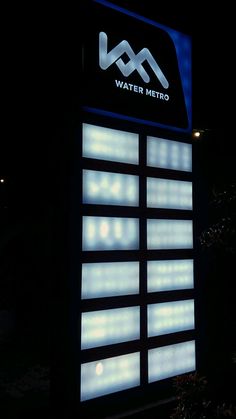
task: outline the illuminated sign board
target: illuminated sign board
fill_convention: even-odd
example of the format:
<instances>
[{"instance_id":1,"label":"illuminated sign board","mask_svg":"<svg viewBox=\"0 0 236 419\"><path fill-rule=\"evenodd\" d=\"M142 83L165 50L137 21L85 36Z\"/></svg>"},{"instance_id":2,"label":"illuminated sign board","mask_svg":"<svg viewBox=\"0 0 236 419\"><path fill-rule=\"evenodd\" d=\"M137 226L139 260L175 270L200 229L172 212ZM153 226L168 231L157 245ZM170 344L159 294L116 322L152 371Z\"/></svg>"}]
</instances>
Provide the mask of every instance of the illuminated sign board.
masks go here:
<instances>
[{"instance_id":1,"label":"illuminated sign board","mask_svg":"<svg viewBox=\"0 0 236 419\"><path fill-rule=\"evenodd\" d=\"M81 112L76 138L77 151L75 155L75 208L72 212L75 240L74 262L77 267L73 280L73 297L75 301L77 346L76 350L77 384L79 404L86 417L91 417L86 409L101 406L100 401L106 406L125 398L123 391L133 396L133 404L137 403L137 394L145 398L145 394L163 385L162 381L196 369L195 299L194 219L192 145L189 138L191 129L191 43L188 36L129 11L105 0L90 0L83 3L83 19L88 22L83 28L82 57L83 77L82 81Z\"/></svg>"},{"instance_id":2,"label":"illuminated sign board","mask_svg":"<svg viewBox=\"0 0 236 419\"><path fill-rule=\"evenodd\" d=\"M93 24L85 25L83 41L83 83L84 87L83 98L83 105L88 109L101 113L131 120L178 131L189 132L191 127L191 43L188 36L112 4L107 1L95 0L89 3L87 20Z\"/></svg>"}]
</instances>

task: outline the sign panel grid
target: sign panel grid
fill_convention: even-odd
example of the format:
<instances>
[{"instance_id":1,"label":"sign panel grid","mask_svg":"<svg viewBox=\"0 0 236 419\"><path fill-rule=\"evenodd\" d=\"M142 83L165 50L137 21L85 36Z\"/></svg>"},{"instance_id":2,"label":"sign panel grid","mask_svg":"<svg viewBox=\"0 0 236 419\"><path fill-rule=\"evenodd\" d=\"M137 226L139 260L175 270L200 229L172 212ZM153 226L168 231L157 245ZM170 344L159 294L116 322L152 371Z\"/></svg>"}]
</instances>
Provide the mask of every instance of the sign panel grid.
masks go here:
<instances>
[{"instance_id":1,"label":"sign panel grid","mask_svg":"<svg viewBox=\"0 0 236 419\"><path fill-rule=\"evenodd\" d=\"M89 400L185 373L195 369L195 341L187 339L183 342L159 347L150 348L149 339L174 335L194 330L194 298L178 299L178 292L194 289L193 257L176 257L176 252L191 251L193 247L193 229L191 215L174 218L179 211L184 210L192 215L192 184L191 180L192 162L192 145L178 141L129 132L88 123L84 123L82 133L82 159L83 163L82 178L82 254L90 253L91 259L81 264L81 299L83 303L83 309L81 313L81 352L93 350L93 360L82 362L80 375L81 401ZM158 296L159 292L173 292L168 300L162 303L153 297L152 303L144 302L150 296ZM108 162L127 164L125 173L112 172L107 166ZM163 178L163 168L171 174L175 169L179 175L179 179ZM154 209L173 213L170 218L153 215ZM102 359L99 350L110 346L110 357ZM128 174L129 167L136 165L138 175ZM122 345L119 355L112 356L112 346L117 352L117 345ZM181 179L181 172L189 172L189 181ZM132 261L124 259L124 254L133 251ZM159 251L167 252L168 258L160 259ZM116 253L118 260L114 261L110 259L111 251ZM88 159L94 162L92 171L89 167ZM149 253L155 251L156 259L150 258ZM145 150L144 158L139 155L140 150ZM149 176L149 166L152 171L155 177ZM146 347L142 346L142 340L145 336ZM145 249L146 259L141 255ZM132 345L127 351L126 344ZM161 169L162 177L157 177ZM103 256L99 262L99 254ZM101 305L97 308L98 300ZM152 218L148 215L152 211ZM96 261L92 260L96 254Z\"/></svg>"}]
</instances>

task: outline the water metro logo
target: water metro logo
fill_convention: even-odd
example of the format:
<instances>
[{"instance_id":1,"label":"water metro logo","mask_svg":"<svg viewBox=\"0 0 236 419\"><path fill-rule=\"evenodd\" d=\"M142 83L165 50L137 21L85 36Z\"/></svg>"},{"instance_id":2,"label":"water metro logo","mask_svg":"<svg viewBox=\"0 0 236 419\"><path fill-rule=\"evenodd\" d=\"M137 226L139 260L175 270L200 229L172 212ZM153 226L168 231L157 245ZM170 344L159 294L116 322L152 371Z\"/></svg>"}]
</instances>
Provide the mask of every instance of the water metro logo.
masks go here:
<instances>
[{"instance_id":1,"label":"water metro logo","mask_svg":"<svg viewBox=\"0 0 236 419\"><path fill-rule=\"evenodd\" d=\"M127 77L134 72L133 71L137 70L139 74L145 83L150 83L150 78L148 74L142 64L147 61L149 65L155 74L164 89L168 89L169 83L150 51L146 48L144 48L137 54L135 54L129 43L125 40L121 41L118 45L108 52L108 38L106 32L99 32L99 65L102 70L106 70L109 66L110 67L114 62L125 77ZM125 64L121 57L124 54L128 55L129 61Z\"/></svg>"}]
</instances>

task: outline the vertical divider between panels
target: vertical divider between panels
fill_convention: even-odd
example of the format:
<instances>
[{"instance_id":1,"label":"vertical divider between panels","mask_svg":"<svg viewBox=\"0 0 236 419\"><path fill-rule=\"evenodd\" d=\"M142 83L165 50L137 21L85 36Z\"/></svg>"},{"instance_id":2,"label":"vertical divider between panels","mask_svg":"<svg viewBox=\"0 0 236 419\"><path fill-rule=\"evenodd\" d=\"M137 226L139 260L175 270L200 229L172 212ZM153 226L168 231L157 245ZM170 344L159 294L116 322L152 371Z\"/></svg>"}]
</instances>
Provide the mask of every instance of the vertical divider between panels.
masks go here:
<instances>
[{"instance_id":1,"label":"vertical divider between panels","mask_svg":"<svg viewBox=\"0 0 236 419\"><path fill-rule=\"evenodd\" d=\"M140 133L139 140L139 168L140 172L139 181L140 212L140 254L142 255L140 259L140 339L141 343L140 360L140 369L141 385L145 385L148 383L147 342L147 274L147 262L145 257L147 248L147 233L146 210L146 148L147 146L146 141L146 136Z\"/></svg>"},{"instance_id":2,"label":"vertical divider between panels","mask_svg":"<svg viewBox=\"0 0 236 419\"><path fill-rule=\"evenodd\" d=\"M81 301L82 279L82 253L83 255L82 246L83 218L83 212L82 208L83 200L83 172L82 168L83 166L82 162L83 158L83 122L81 121L79 134L76 139L76 147L75 151L77 151L79 158L79 167L75 167L76 174L75 179L78 179L79 185L76 185L79 196L78 202L80 210L79 212L77 207L76 209L78 211L75 217L79 215L79 222L75 223L77 226L77 237L79 237L78 244L78 254L80 255L79 262L78 282L78 292L76 296L78 299L76 310L77 315L76 328L77 333L78 337L77 342L77 349L79 354L81 350L81 329L82 331L81 320L82 313L81 308ZM81 382L80 378L81 376L81 363L80 361L77 367L77 394L78 400L80 400Z\"/></svg>"}]
</instances>

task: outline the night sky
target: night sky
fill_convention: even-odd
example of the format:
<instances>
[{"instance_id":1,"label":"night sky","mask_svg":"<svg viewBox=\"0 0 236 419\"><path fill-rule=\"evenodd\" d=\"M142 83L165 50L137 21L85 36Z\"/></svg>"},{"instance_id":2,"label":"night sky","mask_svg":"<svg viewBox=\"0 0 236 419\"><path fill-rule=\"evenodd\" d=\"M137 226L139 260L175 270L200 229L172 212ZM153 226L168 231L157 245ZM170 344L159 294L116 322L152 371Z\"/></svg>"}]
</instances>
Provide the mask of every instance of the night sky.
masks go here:
<instances>
[{"instance_id":1,"label":"night sky","mask_svg":"<svg viewBox=\"0 0 236 419\"><path fill-rule=\"evenodd\" d=\"M21 10L22 20L16 14L10 17L8 28L4 35L2 56L3 68L2 85L3 89L1 134L0 175L6 182L1 187L1 236L2 252L0 256L1 272L8 298L3 304L3 309L12 304L20 313L16 336L20 354L28 347L32 355L32 363L50 365L49 325L48 318L52 315L50 308L52 301L56 306L60 300L60 276L65 267L57 265L65 250L63 240L66 236L66 226L62 224L67 211L68 188L71 152L64 131L68 118L72 120L78 105L79 76L76 39L83 28L79 26L76 12L63 6L50 10L33 10L30 17ZM235 99L233 28L228 22L230 13L216 8L211 12L204 11L198 4L181 8L177 1L165 10L159 10L155 1L112 0L114 3L192 36L193 96L193 128L204 130L196 145L197 165L203 190L202 195L200 228L206 227L223 215L212 209L211 202L214 191L223 191L236 181L236 170L234 144ZM233 290L233 283L229 282L228 292L221 290L220 277L215 285L213 276L218 268L214 258L211 254L210 286L213 290L213 312L208 314L206 333L212 328L214 321L213 313L217 311L218 304L224 296L223 310L225 315L223 320L216 316L222 331L225 326L224 321L233 315L230 307L235 303L229 295ZM222 276L235 278L235 268L231 275L232 265L227 256L219 270ZM14 362L27 365L28 360L23 356L17 361L13 349L12 354L14 376ZM214 349L217 334L215 330L206 342ZM207 304L210 300L210 291L203 285L202 289L207 295L203 303ZM228 325L222 339L229 337ZM232 346L230 341L226 349L221 347L222 353ZM32 274L36 280L33 284ZM222 361L220 354L218 360Z\"/></svg>"}]
</instances>

